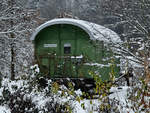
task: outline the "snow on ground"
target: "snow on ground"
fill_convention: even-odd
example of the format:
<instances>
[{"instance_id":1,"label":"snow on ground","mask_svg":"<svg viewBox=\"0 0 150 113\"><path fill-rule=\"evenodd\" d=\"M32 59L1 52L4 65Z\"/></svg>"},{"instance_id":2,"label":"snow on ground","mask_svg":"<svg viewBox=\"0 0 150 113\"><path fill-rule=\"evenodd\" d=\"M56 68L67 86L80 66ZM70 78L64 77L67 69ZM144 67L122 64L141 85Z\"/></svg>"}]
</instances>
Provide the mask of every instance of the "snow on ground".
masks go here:
<instances>
[{"instance_id":1,"label":"snow on ground","mask_svg":"<svg viewBox=\"0 0 150 113\"><path fill-rule=\"evenodd\" d=\"M130 88L131 87L125 86L121 87L113 87L110 89L111 90L109 91L114 93L110 94L109 99L114 99L120 102L119 103L117 106L119 109L120 113L134 113L130 107L131 106L127 99L128 97L127 98L127 93ZM75 109L74 108L73 113L90 113L90 112L94 113L98 113L98 106L99 106L101 102L97 99L85 99L83 100L79 101L81 102L75 101L74 101L73 105ZM85 107L85 109L84 109L80 106L82 106L83 103ZM129 108L126 107L129 106Z\"/></svg>"},{"instance_id":2,"label":"snow on ground","mask_svg":"<svg viewBox=\"0 0 150 113\"><path fill-rule=\"evenodd\" d=\"M3 87L8 88L8 90L12 93L16 91L16 89L21 89L23 86L23 88L27 88L28 86L27 81L23 80L11 81L8 79L3 79L2 83L3 85ZM3 88L1 88L0 91L2 91ZM1 92L0 93L1 96Z\"/></svg>"},{"instance_id":3,"label":"snow on ground","mask_svg":"<svg viewBox=\"0 0 150 113\"><path fill-rule=\"evenodd\" d=\"M127 109L126 106L126 105L130 105L128 104L127 103L127 92L129 88L130 87L125 86L120 88L116 87L112 87L110 90L110 92L115 92L113 93L109 96L109 99L115 99L119 101L119 105L117 105L119 109L120 113L134 113L131 109ZM75 109L74 108L73 113L90 113L90 112L94 113L98 113L98 108L101 103L98 99L86 99L82 100L80 102L76 101L73 104L73 105ZM82 106L83 103L85 107L85 109L84 109L80 106Z\"/></svg>"},{"instance_id":4,"label":"snow on ground","mask_svg":"<svg viewBox=\"0 0 150 113\"><path fill-rule=\"evenodd\" d=\"M25 94L24 98L30 98L30 97L32 98L32 102L36 105L36 108L41 109L43 109L44 108L46 103L51 101L55 103L56 102L63 105L67 102L73 109L73 113L90 113L90 112L94 113L98 113L98 108L101 103L99 99L83 99L77 100L76 97L77 95L79 98L82 94L81 90L78 90L74 91L74 92L76 96L73 95L69 95L66 91L65 94L65 96L60 96L62 92L63 91L58 91L58 93L57 94L53 94L50 96L46 96L47 89L46 88L41 91L38 91L38 88L36 87L33 88L31 93ZM114 92L113 93L109 95L109 99L112 100L116 100L119 102L117 106L115 102L115 104L119 109L120 113L134 113L131 109L131 103L129 102L127 93L130 92L127 90L130 90L130 87L125 86L119 87L112 87L110 90L110 92ZM2 97L2 92L4 88L6 86L11 93L15 92L15 90L13 87L13 86L17 86L17 89L19 89L23 87L25 89L29 87L28 80L24 80L10 81L10 80L5 78L4 80L3 78L2 85L3 87L0 88L0 97ZM11 113L9 108L8 108L5 104L0 106L0 113ZM68 90L67 89L63 84L60 88L64 90ZM38 67L33 67L35 70L33 70L39 72L36 69ZM126 107L129 106L128 108ZM50 80L49 82L51 82ZM27 99L23 99L25 100ZM34 77L34 74L33 75Z\"/></svg>"},{"instance_id":5,"label":"snow on ground","mask_svg":"<svg viewBox=\"0 0 150 113\"><path fill-rule=\"evenodd\" d=\"M89 99L85 99L79 102L77 101L76 100L73 104L74 108L73 113L92 113L90 112L94 113L98 113L97 109L98 107L99 104L100 106L100 101L99 103L98 99L88 100ZM85 107L83 110L82 104L84 104L84 108ZM92 101L92 105L91 103Z\"/></svg>"},{"instance_id":6,"label":"snow on ground","mask_svg":"<svg viewBox=\"0 0 150 113\"><path fill-rule=\"evenodd\" d=\"M71 96L61 97L58 95L54 95L54 101L56 101L63 104L63 103L68 102L73 108L73 113L98 113L98 108L101 102L97 99L85 99L78 101L72 97ZM134 113L130 108L126 108L127 105L130 106L130 103L128 103L127 98L127 94L129 87L125 86L120 88L116 87L112 87L110 90L110 92L114 92L108 97L111 99L115 99L119 101L119 104L117 106L119 109L120 113ZM32 102L35 103L37 108L42 109L43 109L46 103L47 102L51 100L51 97L46 97L44 93L45 92L33 92L29 95L26 95L26 97L32 97ZM11 113L9 108L5 106L0 106L0 113ZM83 93L79 90L75 91L76 95L80 96ZM0 97L2 92L2 87L0 90ZM60 91L59 93L61 93Z\"/></svg>"},{"instance_id":7,"label":"snow on ground","mask_svg":"<svg viewBox=\"0 0 150 113\"><path fill-rule=\"evenodd\" d=\"M98 99L84 99L79 101L75 99L72 95L68 95L61 97L61 91L58 91L58 94L54 94L53 96L54 102L57 102L61 104L65 104L65 102L68 102L71 106L73 109L73 113L90 113L90 112L94 113L98 113L98 108L101 103ZM112 87L110 90L110 92L115 92L109 96L110 99L114 99L114 98L119 101L119 103L118 107L120 111L120 113L127 113L127 111L131 113L133 112L129 109L126 109L127 101L127 92L129 88L124 86L120 89L117 87ZM43 90L43 92L37 92L35 87L34 90L30 93L25 95L24 98L32 97L32 102L35 103L36 107L36 108L43 109L46 103L53 99L52 98L51 96L45 96L46 91L45 91L46 89ZM13 86L17 86L19 88L23 87L27 87L28 82L23 80L13 81L8 80L10 79L4 79L2 83L6 88L7 85L9 92L10 90L12 94L15 90L11 87ZM5 106L0 106L0 113L11 113L9 108ZM77 90L76 92L75 90L75 95L79 96L82 95L82 94L81 90ZM2 96L2 94L3 88L0 88L0 96Z\"/></svg>"},{"instance_id":8,"label":"snow on ground","mask_svg":"<svg viewBox=\"0 0 150 113\"><path fill-rule=\"evenodd\" d=\"M49 97L45 98L45 97L41 95L42 96L36 95L34 95L32 99L32 102L35 103L36 107L36 108L43 109L46 103L47 102L51 100L51 97Z\"/></svg>"},{"instance_id":9,"label":"snow on ground","mask_svg":"<svg viewBox=\"0 0 150 113\"><path fill-rule=\"evenodd\" d=\"M0 113L11 113L9 108L5 106L0 106Z\"/></svg>"},{"instance_id":10,"label":"snow on ground","mask_svg":"<svg viewBox=\"0 0 150 113\"><path fill-rule=\"evenodd\" d=\"M127 95L128 97L127 92L130 92L128 90L131 88L127 86L122 86L124 87L112 87L110 90L110 92L115 92L109 96L110 99L114 99L118 101L119 102L118 106L120 113L136 113L129 107L131 107L131 103L129 101ZM128 109L127 107L128 105Z\"/></svg>"},{"instance_id":11,"label":"snow on ground","mask_svg":"<svg viewBox=\"0 0 150 113\"><path fill-rule=\"evenodd\" d=\"M113 87L110 89L111 90L109 91L114 93L110 95L109 98L112 99L114 98L120 101L122 103L120 104L125 104L126 103L127 95L127 90L130 88L127 86L122 87L118 88L120 87Z\"/></svg>"}]
</instances>

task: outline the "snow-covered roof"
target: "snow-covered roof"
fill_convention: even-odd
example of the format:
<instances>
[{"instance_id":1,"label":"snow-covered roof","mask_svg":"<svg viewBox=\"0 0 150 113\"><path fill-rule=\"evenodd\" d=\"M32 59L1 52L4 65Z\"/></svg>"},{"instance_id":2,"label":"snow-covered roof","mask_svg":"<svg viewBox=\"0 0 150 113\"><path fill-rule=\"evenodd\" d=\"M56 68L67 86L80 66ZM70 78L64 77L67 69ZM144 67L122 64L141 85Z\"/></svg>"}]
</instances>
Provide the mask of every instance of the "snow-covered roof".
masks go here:
<instances>
[{"instance_id":1,"label":"snow-covered roof","mask_svg":"<svg viewBox=\"0 0 150 113\"><path fill-rule=\"evenodd\" d=\"M36 28L31 37L30 40L34 40L37 34L43 29L49 26L57 24L69 24L77 26L81 28L86 32L89 34L91 40L101 40L103 41L116 43L117 42L121 42L120 37L113 31L107 28L97 24L81 20L74 19L68 18L58 18L60 19L55 19L48 21L45 23L41 25L37 28Z\"/></svg>"}]
</instances>

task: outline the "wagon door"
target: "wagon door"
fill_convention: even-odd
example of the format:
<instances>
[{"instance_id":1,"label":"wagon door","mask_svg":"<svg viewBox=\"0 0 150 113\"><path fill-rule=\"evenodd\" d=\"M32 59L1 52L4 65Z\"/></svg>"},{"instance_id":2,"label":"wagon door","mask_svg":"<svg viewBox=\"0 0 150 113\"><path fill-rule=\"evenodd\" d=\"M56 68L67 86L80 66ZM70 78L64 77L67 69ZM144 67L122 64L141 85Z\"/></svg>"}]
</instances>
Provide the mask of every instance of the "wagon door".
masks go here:
<instances>
[{"instance_id":1,"label":"wagon door","mask_svg":"<svg viewBox=\"0 0 150 113\"><path fill-rule=\"evenodd\" d=\"M59 34L58 32L59 30L57 25L53 25L55 26L46 27L48 28L42 30L37 36L36 41L35 39L35 44L36 52L35 50L36 56L36 60L37 58L40 67L40 71L46 75L48 75L48 77L53 77L55 75L57 63L57 55L59 52Z\"/></svg>"},{"instance_id":2,"label":"wagon door","mask_svg":"<svg viewBox=\"0 0 150 113\"><path fill-rule=\"evenodd\" d=\"M50 30L49 28L49 34L47 42L46 40L47 46L46 44L48 51L48 59L49 69L49 73L50 77L55 77L57 73L57 68L58 58L57 57L59 53L59 31L58 33L59 30L57 25L53 26L52 25Z\"/></svg>"},{"instance_id":3,"label":"wagon door","mask_svg":"<svg viewBox=\"0 0 150 113\"><path fill-rule=\"evenodd\" d=\"M73 68L72 59L71 59L75 54L76 47L75 46L76 41L75 40L75 31L74 26L70 25L61 25L60 37L61 43L61 55L62 59L61 59L62 61L61 62L63 63L63 67L62 71L64 72L62 72L64 77L66 76L71 77L73 77L72 68Z\"/></svg>"}]
</instances>

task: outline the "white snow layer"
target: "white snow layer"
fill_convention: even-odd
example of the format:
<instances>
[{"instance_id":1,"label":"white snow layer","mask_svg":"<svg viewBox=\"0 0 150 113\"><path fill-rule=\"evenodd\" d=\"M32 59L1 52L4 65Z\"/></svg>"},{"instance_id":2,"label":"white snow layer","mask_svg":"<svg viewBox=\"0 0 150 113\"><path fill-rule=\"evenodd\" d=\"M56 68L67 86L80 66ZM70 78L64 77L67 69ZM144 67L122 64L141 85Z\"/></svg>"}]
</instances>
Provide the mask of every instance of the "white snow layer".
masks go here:
<instances>
[{"instance_id":1,"label":"white snow layer","mask_svg":"<svg viewBox=\"0 0 150 113\"><path fill-rule=\"evenodd\" d=\"M97 24L81 20L74 19L68 18L58 18L60 19L55 19L48 21L45 23L41 25L36 29L35 30L33 33L33 34L30 39L30 40L34 40L37 34L43 29L49 26L57 24L69 24L77 26L81 28L89 34L91 40L98 40L103 41L109 43L117 43L121 42L121 40L119 36L113 31L107 28Z\"/></svg>"},{"instance_id":2,"label":"white snow layer","mask_svg":"<svg viewBox=\"0 0 150 113\"><path fill-rule=\"evenodd\" d=\"M125 86L121 87L120 88L122 89L118 89L118 87L113 87L110 89L111 90L109 91L114 93L109 96L110 99L114 99L118 101L119 103L118 104L118 108L120 113L134 113L133 109L130 108L131 104L132 103L127 102L129 101L128 98L127 93L130 88L131 87ZM128 108L126 107L129 106Z\"/></svg>"},{"instance_id":3,"label":"white snow layer","mask_svg":"<svg viewBox=\"0 0 150 113\"><path fill-rule=\"evenodd\" d=\"M5 106L0 106L0 113L11 113L10 109Z\"/></svg>"},{"instance_id":4,"label":"white snow layer","mask_svg":"<svg viewBox=\"0 0 150 113\"><path fill-rule=\"evenodd\" d=\"M129 87L125 86L121 87L121 89L118 89L118 87L112 87L110 90L110 92L114 92L110 95L109 94L109 99L114 99L118 101L119 101L119 105L117 105L120 113L134 113L130 107L128 108L126 107L127 105L130 106L130 103L128 103L128 99L127 94ZM102 103L97 99L93 99L91 100L86 99L82 100L80 102L76 101L73 104L74 107L75 105L74 109L75 108L73 111L73 113L90 113L90 112L94 113L98 113L98 110L97 112L99 105ZM85 108L84 110L81 106L81 104L84 104ZM92 103L92 104L89 103L93 102Z\"/></svg>"}]
</instances>

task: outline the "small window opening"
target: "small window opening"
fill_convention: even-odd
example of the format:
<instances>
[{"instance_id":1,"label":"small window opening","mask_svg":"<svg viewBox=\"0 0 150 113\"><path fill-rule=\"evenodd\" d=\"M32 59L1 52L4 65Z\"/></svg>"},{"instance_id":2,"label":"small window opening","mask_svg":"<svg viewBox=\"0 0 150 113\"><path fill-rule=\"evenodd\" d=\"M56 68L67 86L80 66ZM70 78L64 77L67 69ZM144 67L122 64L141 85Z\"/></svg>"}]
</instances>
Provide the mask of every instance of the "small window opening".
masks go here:
<instances>
[{"instance_id":1,"label":"small window opening","mask_svg":"<svg viewBox=\"0 0 150 113\"><path fill-rule=\"evenodd\" d=\"M70 54L71 52L71 44L67 43L65 44L64 45L64 54Z\"/></svg>"}]
</instances>

